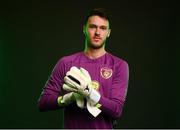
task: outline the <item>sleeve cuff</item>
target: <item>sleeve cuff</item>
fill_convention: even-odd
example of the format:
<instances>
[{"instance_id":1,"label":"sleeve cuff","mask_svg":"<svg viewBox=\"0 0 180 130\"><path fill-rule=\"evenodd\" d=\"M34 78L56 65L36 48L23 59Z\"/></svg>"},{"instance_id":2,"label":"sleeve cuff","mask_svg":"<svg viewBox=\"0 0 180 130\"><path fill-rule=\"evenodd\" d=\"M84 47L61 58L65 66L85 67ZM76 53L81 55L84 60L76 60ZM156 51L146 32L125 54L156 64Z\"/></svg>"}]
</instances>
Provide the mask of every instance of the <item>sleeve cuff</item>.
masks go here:
<instances>
[{"instance_id":1,"label":"sleeve cuff","mask_svg":"<svg viewBox=\"0 0 180 130\"><path fill-rule=\"evenodd\" d=\"M98 104L97 102L96 107L100 109L102 105L99 103Z\"/></svg>"},{"instance_id":2,"label":"sleeve cuff","mask_svg":"<svg viewBox=\"0 0 180 130\"><path fill-rule=\"evenodd\" d=\"M59 106L63 106L64 104L62 102L62 98L64 97L60 96L57 98L57 102Z\"/></svg>"}]
</instances>

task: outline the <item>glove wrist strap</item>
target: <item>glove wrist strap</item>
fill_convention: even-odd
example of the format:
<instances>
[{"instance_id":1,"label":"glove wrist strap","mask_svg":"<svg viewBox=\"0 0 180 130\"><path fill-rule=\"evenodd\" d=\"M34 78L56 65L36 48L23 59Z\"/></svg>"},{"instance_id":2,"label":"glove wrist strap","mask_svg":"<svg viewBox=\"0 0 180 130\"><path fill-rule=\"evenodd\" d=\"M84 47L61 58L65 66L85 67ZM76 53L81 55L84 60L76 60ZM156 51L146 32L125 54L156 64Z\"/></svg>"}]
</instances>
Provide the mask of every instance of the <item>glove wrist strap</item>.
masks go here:
<instances>
[{"instance_id":1,"label":"glove wrist strap","mask_svg":"<svg viewBox=\"0 0 180 130\"><path fill-rule=\"evenodd\" d=\"M95 105L99 102L101 95L98 93L99 92L94 89L92 89L90 94L89 97L92 102L93 105Z\"/></svg>"}]
</instances>

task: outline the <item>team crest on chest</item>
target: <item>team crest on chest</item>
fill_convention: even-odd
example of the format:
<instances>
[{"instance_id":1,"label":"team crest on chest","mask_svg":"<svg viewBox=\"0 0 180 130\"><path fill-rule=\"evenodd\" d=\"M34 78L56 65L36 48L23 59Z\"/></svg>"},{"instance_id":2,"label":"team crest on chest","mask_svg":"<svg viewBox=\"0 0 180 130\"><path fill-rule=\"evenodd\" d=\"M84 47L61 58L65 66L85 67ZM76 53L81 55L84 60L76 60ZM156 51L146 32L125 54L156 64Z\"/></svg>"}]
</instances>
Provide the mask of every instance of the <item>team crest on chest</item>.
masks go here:
<instances>
[{"instance_id":1,"label":"team crest on chest","mask_svg":"<svg viewBox=\"0 0 180 130\"><path fill-rule=\"evenodd\" d=\"M112 69L111 69L107 67L102 67L104 68L101 68L100 72L101 76L105 79L107 79L111 77L113 72Z\"/></svg>"}]
</instances>

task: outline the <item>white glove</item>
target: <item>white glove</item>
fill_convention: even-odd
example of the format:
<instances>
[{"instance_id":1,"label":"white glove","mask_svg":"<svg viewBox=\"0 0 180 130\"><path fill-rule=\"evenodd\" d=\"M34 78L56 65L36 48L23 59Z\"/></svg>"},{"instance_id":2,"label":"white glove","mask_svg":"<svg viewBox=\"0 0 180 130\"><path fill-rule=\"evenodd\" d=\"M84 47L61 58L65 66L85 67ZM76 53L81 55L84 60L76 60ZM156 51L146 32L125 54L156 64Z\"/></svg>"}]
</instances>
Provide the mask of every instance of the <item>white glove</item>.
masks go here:
<instances>
[{"instance_id":1,"label":"white glove","mask_svg":"<svg viewBox=\"0 0 180 130\"><path fill-rule=\"evenodd\" d=\"M95 117L102 111L95 106L99 101L101 96L96 90L92 88L91 79L90 75L89 75L88 71L82 68L78 69L77 67L71 67L70 71L68 71L64 79L65 83L67 84L66 86L69 90L71 89L67 87L71 87L73 92L75 92L79 93L85 97L86 97L87 101L87 108L90 113Z\"/></svg>"},{"instance_id":2,"label":"white glove","mask_svg":"<svg viewBox=\"0 0 180 130\"><path fill-rule=\"evenodd\" d=\"M78 69L79 68L72 66L74 67L71 67L70 71L67 72L65 77L64 78L65 83L69 86L73 88L74 92L75 92L79 93L85 97L89 100L90 100L92 105L94 105L98 103L100 99L101 95L94 89L93 90L92 86L91 82L92 84L91 78L87 70L86 70L82 68Z\"/></svg>"},{"instance_id":3,"label":"white glove","mask_svg":"<svg viewBox=\"0 0 180 130\"><path fill-rule=\"evenodd\" d=\"M81 95L77 93L76 94L76 90L72 88L65 84L63 84L63 88L64 90L72 92L74 97L76 101L77 106L81 108L82 108L86 107L84 105L84 97Z\"/></svg>"},{"instance_id":4,"label":"white glove","mask_svg":"<svg viewBox=\"0 0 180 130\"><path fill-rule=\"evenodd\" d=\"M74 96L78 107L83 108L84 108L84 97L81 95L77 93L73 92L73 91L77 91L67 85L65 84L64 83L63 88L64 90L68 91L72 91L72 93L74 93ZM86 105L89 112L95 117L97 117L101 112L102 111L95 106L91 104L90 100L87 100L87 104Z\"/></svg>"}]
</instances>

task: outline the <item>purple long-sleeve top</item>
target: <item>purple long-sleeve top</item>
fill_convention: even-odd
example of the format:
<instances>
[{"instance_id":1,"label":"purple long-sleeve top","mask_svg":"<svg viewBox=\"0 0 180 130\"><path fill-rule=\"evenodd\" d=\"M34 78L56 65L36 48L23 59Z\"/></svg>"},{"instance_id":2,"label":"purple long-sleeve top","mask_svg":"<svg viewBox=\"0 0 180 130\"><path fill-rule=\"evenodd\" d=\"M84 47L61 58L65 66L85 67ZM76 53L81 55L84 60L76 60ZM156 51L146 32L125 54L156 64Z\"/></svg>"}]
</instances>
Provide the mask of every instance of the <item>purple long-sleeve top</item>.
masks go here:
<instances>
[{"instance_id":1,"label":"purple long-sleeve top","mask_svg":"<svg viewBox=\"0 0 180 130\"><path fill-rule=\"evenodd\" d=\"M120 58L113 55L109 53L105 53L104 55L100 57L95 59L91 59L86 56L83 52L79 52L72 55L63 57L58 61L44 87L38 102L38 106L41 111L52 110L64 108L64 128L79 128L87 129L85 128L92 129L113 129L112 121L120 116L122 112L126 97L128 85L129 74L129 70L127 62ZM64 77L67 71L69 71L72 66L82 67L88 71L91 76L91 80L99 84L99 88L98 90L101 96L99 102L102 106L101 107L102 112L96 117L94 117L88 112L86 108L82 109L78 107L75 102L70 104L69 106L61 107L57 104L57 99L62 93L62 86L64 82Z\"/></svg>"}]
</instances>

